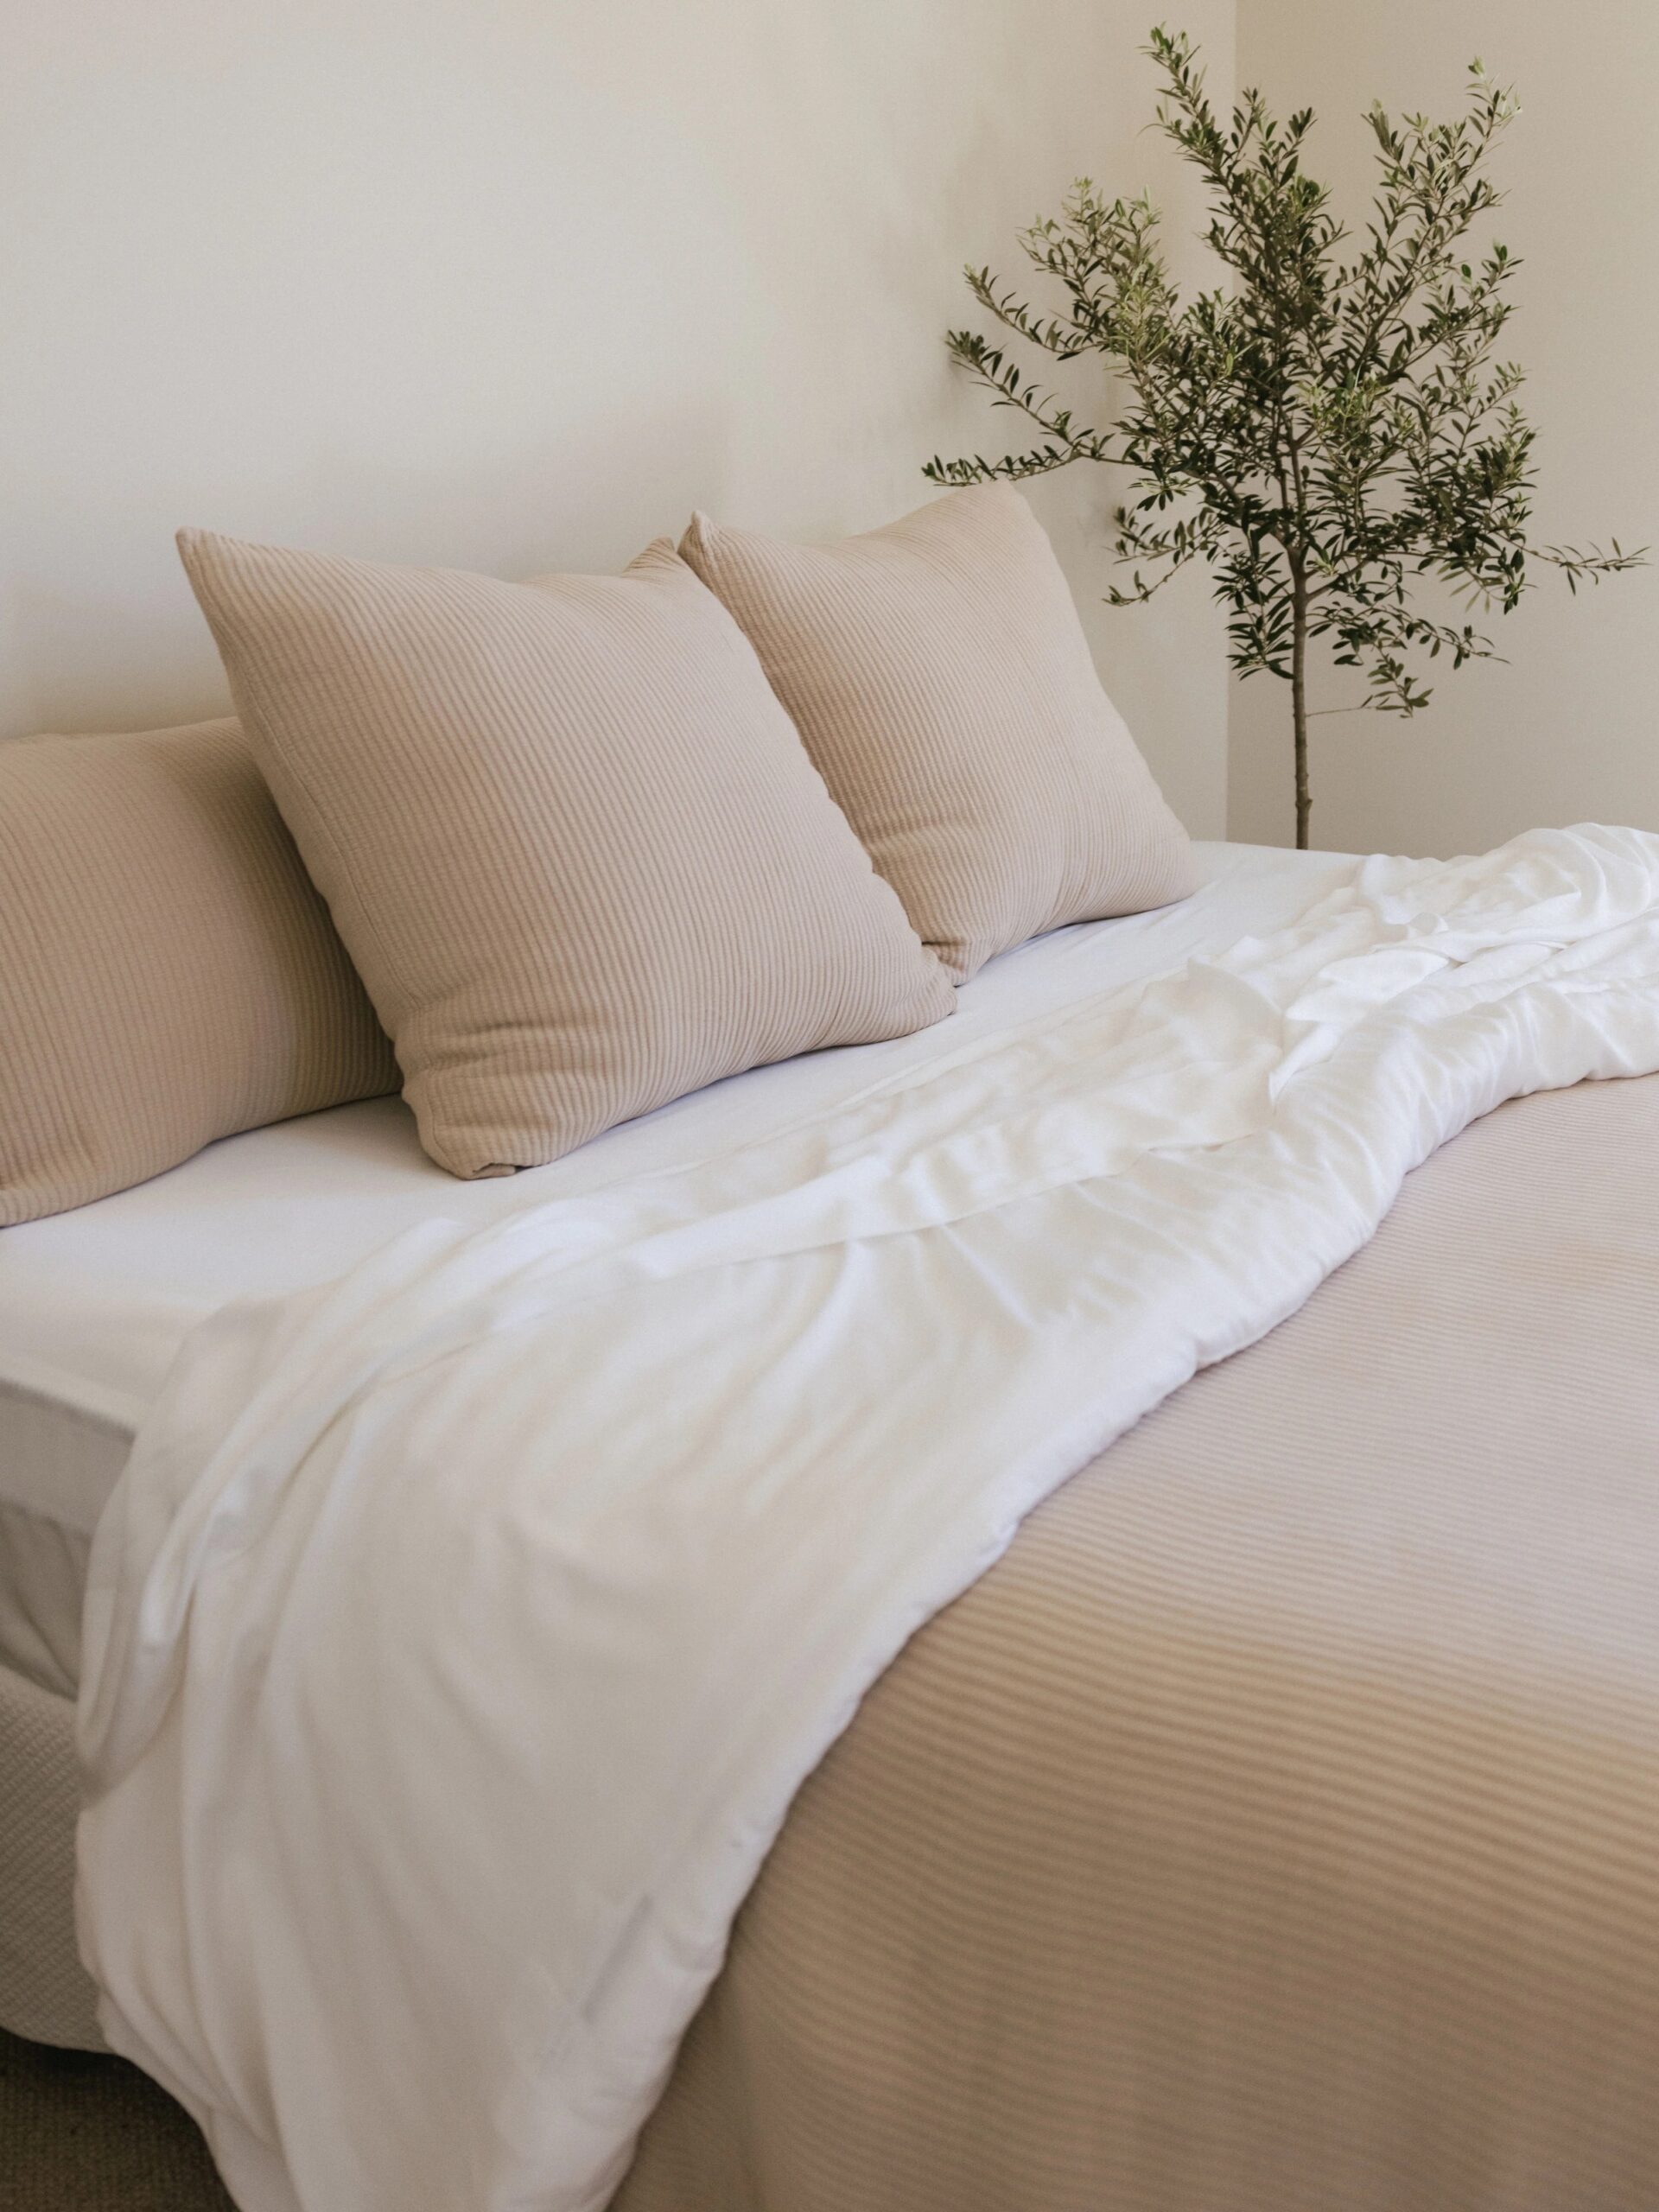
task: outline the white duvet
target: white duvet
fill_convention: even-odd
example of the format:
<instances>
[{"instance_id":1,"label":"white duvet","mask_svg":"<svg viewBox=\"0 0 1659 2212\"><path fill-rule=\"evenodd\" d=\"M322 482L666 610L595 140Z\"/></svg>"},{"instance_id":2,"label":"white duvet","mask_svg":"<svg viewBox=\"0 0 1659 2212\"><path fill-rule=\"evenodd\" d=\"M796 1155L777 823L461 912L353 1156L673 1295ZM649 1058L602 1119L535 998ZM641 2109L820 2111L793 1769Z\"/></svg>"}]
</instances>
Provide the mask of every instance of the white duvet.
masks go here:
<instances>
[{"instance_id":1,"label":"white duvet","mask_svg":"<svg viewBox=\"0 0 1659 2212\"><path fill-rule=\"evenodd\" d=\"M188 1342L98 1533L86 1627L79 1909L106 2033L193 2109L246 2212L581 2212L606 2202L792 1794L911 1632L992 1563L1033 1503L1193 1372L1260 1337L1372 1233L1409 1168L1475 1116L1518 1092L1659 1068L1659 837L1593 828L1530 835L1485 858L1443 865L1368 860L1286 931L968 1045L793 1131L690 1168L526 1211L481 1232L431 1222L318 1292L219 1313Z\"/></svg>"}]
</instances>

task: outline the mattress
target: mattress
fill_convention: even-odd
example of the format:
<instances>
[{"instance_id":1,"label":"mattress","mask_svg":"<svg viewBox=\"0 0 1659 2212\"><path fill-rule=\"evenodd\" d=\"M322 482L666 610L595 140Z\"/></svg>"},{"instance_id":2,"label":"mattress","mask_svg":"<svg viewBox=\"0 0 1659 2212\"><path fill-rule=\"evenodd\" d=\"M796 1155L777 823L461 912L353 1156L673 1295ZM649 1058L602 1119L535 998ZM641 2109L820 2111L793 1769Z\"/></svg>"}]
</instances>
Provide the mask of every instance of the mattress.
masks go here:
<instances>
[{"instance_id":1,"label":"mattress","mask_svg":"<svg viewBox=\"0 0 1659 2212\"><path fill-rule=\"evenodd\" d=\"M397 1098L365 1102L227 1139L154 1180L64 1216L0 1230L0 1662L45 1689L72 1696L77 1681L80 1605L90 1537L136 1432L188 1330L226 1300L273 1297L333 1276L421 1220L438 1216L480 1225L518 1209L685 1164L819 1113L893 1072L957 1049L976 1031L1052 1011L1086 994L1156 973L1280 925L1304 906L1322 870L1336 879L1341 862L1270 849L1210 843L1198 848L1205 886L1177 907L1060 931L994 961L959 993L956 1018L912 1037L808 1056L732 1078L612 1131L555 1165L512 1178L461 1184L422 1154L407 1109Z\"/></svg>"}]
</instances>

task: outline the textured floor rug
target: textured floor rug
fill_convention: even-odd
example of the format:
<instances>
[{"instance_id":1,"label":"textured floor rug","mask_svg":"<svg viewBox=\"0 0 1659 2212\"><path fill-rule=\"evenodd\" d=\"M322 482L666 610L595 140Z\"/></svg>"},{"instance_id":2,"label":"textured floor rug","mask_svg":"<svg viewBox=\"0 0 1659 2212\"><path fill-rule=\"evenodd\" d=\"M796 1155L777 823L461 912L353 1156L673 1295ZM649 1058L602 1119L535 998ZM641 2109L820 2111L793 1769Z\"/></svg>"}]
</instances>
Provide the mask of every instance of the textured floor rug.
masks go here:
<instances>
[{"instance_id":1,"label":"textured floor rug","mask_svg":"<svg viewBox=\"0 0 1659 2212\"><path fill-rule=\"evenodd\" d=\"M195 2126L183 2111L136 2069L116 2058L48 2050L0 2033L0 2205L7 2212L233 2212Z\"/></svg>"}]
</instances>

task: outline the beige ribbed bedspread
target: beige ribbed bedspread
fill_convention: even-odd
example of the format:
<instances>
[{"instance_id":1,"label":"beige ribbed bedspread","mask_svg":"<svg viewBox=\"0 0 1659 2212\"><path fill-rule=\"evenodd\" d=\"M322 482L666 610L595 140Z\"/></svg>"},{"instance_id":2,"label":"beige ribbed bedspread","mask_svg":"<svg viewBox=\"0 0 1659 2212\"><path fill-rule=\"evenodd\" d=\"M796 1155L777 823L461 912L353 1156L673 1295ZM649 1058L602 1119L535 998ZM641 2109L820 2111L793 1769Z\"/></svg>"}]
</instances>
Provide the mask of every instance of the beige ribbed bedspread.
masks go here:
<instances>
[{"instance_id":1,"label":"beige ribbed bedspread","mask_svg":"<svg viewBox=\"0 0 1659 2212\"><path fill-rule=\"evenodd\" d=\"M1659 2178L1659 1077L1550 1094L1501 1109L1414 1173L1377 1238L1264 1343L1198 1377L1033 1515L1003 1561L913 1639L800 1796L738 1924L728 1963L696 2019L614 2212L1656 2212Z\"/></svg>"}]
</instances>

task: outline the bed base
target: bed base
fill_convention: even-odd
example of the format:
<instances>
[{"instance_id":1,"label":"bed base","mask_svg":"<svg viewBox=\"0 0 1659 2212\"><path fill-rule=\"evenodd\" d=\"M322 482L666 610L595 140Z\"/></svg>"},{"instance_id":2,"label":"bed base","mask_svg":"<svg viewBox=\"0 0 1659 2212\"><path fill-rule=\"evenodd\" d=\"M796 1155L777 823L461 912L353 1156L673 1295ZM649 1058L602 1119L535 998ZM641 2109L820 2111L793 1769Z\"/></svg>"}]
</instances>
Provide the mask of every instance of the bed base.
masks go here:
<instances>
[{"instance_id":1,"label":"bed base","mask_svg":"<svg viewBox=\"0 0 1659 2212\"><path fill-rule=\"evenodd\" d=\"M74 1850L79 1790L73 1704L0 1666L0 2027L30 2040L92 2052L106 2049L96 2021L96 1991L79 1957L73 1923Z\"/></svg>"}]
</instances>

